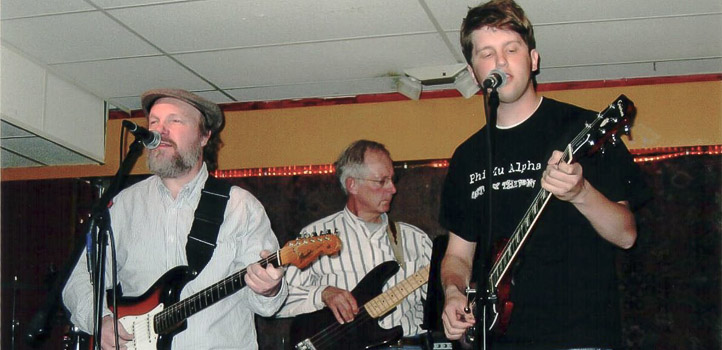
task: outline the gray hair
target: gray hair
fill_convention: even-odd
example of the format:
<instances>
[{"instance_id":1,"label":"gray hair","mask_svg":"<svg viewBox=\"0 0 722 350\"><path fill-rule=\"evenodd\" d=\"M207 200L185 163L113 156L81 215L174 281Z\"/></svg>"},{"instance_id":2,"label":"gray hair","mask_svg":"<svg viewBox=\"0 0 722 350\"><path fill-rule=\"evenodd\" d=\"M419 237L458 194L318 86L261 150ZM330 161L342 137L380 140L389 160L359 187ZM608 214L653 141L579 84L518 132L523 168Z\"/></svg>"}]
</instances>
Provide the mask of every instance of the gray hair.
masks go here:
<instances>
[{"instance_id":1,"label":"gray hair","mask_svg":"<svg viewBox=\"0 0 722 350\"><path fill-rule=\"evenodd\" d=\"M369 150L382 152L390 158L390 154L383 144L373 141L361 139L351 143L340 155L334 164L337 176L341 184L341 186L345 194L348 194L346 186L346 179L350 177L359 176L365 176L367 169L365 163L365 153Z\"/></svg>"}]
</instances>

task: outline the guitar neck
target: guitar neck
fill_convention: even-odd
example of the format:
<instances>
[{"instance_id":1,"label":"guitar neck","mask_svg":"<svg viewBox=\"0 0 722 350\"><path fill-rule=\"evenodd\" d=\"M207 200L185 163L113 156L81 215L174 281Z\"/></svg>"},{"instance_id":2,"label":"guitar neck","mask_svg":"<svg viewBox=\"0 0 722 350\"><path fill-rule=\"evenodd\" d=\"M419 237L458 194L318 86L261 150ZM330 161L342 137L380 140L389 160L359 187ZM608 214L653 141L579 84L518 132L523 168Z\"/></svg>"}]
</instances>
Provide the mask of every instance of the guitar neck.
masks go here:
<instances>
[{"instance_id":1,"label":"guitar neck","mask_svg":"<svg viewBox=\"0 0 722 350\"><path fill-rule=\"evenodd\" d=\"M514 260L525 242L543 210L552 197L551 193L542 188L537 194L532 203L525 213L523 217L510 237L507 243L492 267L489 276L489 286L498 287L498 284L507 272L511 264ZM574 152L570 145L565 151L560 162L564 162L568 163L572 161Z\"/></svg>"},{"instance_id":2,"label":"guitar neck","mask_svg":"<svg viewBox=\"0 0 722 350\"><path fill-rule=\"evenodd\" d=\"M245 268L197 293L166 308L154 317L154 321L156 333L163 334L175 328L175 326L184 321L189 317L223 299L233 294L246 286L244 278L247 272L247 268ZM258 262L264 268L270 264L276 267L284 265L279 256L280 250L259 261Z\"/></svg>"},{"instance_id":3,"label":"guitar neck","mask_svg":"<svg viewBox=\"0 0 722 350\"><path fill-rule=\"evenodd\" d=\"M372 299L365 304L364 307L368 314L374 318L382 316L401 303L401 301L428 281L430 267L427 264L427 266L419 270L409 277L380 295Z\"/></svg>"}]
</instances>

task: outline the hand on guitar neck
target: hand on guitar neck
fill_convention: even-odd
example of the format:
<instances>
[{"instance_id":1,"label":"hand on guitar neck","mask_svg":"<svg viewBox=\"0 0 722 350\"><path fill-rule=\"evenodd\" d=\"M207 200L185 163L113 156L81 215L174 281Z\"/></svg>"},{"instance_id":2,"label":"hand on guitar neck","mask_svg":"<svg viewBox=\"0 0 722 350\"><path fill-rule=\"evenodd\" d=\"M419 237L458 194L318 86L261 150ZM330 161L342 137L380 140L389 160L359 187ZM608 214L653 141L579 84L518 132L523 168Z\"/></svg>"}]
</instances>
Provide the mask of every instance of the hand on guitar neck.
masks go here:
<instances>
[{"instance_id":1,"label":"hand on guitar neck","mask_svg":"<svg viewBox=\"0 0 722 350\"><path fill-rule=\"evenodd\" d=\"M265 268L258 263L250 265L247 269L247 273L245 279L247 286L257 294L267 297L272 297L277 294L281 287L281 281L284 275L284 269L281 265L277 267L272 264L267 264ZM264 250L260 254L261 258L266 259L271 255L271 252Z\"/></svg>"}]
</instances>

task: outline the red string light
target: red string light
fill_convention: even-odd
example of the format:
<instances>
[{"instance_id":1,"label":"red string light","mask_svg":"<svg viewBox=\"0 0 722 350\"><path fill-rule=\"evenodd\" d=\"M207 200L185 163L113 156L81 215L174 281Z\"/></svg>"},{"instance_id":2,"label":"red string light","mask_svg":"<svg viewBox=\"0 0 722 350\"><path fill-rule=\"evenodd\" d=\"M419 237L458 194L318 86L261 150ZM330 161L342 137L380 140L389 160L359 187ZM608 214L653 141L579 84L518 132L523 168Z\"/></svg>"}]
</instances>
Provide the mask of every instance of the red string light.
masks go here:
<instances>
[{"instance_id":1,"label":"red string light","mask_svg":"<svg viewBox=\"0 0 722 350\"><path fill-rule=\"evenodd\" d=\"M685 156L708 155L718 155L722 154L722 145L709 145L705 146L668 147L666 147L643 149L638 149L629 151L634 155L634 161L638 163L648 162L652 162Z\"/></svg>"},{"instance_id":2,"label":"red string light","mask_svg":"<svg viewBox=\"0 0 722 350\"><path fill-rule=\"evenodd\" d=\"M216 177L221 178L264 177L269 176L296 176L319 175L335 174L335 168L332 163L323 165L316 165L290 166L259 168L224 170L217 170L211 173ZM722 145L709 145L705 146L665 147L629 150L634 157L634 161L638 163L652 162L686 156L709 155L718 155L722 154ZM444 168L449 167L449 161L445 159L439 160L429 160L409 162L399 162L395 164L395 168L404 169L421 167Z\"/></svg>"}]
</instances>

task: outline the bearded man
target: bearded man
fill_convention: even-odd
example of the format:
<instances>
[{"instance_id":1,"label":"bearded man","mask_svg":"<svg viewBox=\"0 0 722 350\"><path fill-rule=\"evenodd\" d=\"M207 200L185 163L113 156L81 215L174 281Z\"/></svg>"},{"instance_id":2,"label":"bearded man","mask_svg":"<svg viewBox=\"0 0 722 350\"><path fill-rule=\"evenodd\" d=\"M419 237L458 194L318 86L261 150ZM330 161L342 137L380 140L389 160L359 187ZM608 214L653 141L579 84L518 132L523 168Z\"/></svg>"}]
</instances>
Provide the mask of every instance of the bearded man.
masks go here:
<instances>
[{"instance_id":1,"label":"bearded man","mask_svg":"<svg viewBox=\"0 0 722 350\"><path fill-rule=\"evenodd\" d=\"M117 261L117 278L125 297L140 296L168 271L177 266L188 265L198 246L192 228L199 204L206 194L208 184L220 181L209 176L209 172L217 168L217 154L221 144L220 132L224 124L223 111L215 104L185 90L159 89L145 92L141 97L143 109L147 116L149 129L160 134L161 144L148 152L147 163L152 176L120 192L114 199L109 211L115 241ZM257 349L254 315L271 316L280 307L287 295L282 268L274 268L270 263L265 269L254 262L279 248L263 206L252 194L236 186L227 185L227 200L215 241L206 243L215 247L196 277L184 286L180 295L181 301L247 267L246 287L187 319L187 328L172 338L172 349ZM91 286L86 257L82 255L63 291L63 300L71 315L71 322L89 334L94 324ZM103 313L100 343L103 349L116 349L113 315L106 305ZM134 338L134 331L118 325L118 346L123 350ZM111 264L107 264L106 281L110 281Z\"/></svg>"}]
</instances>

